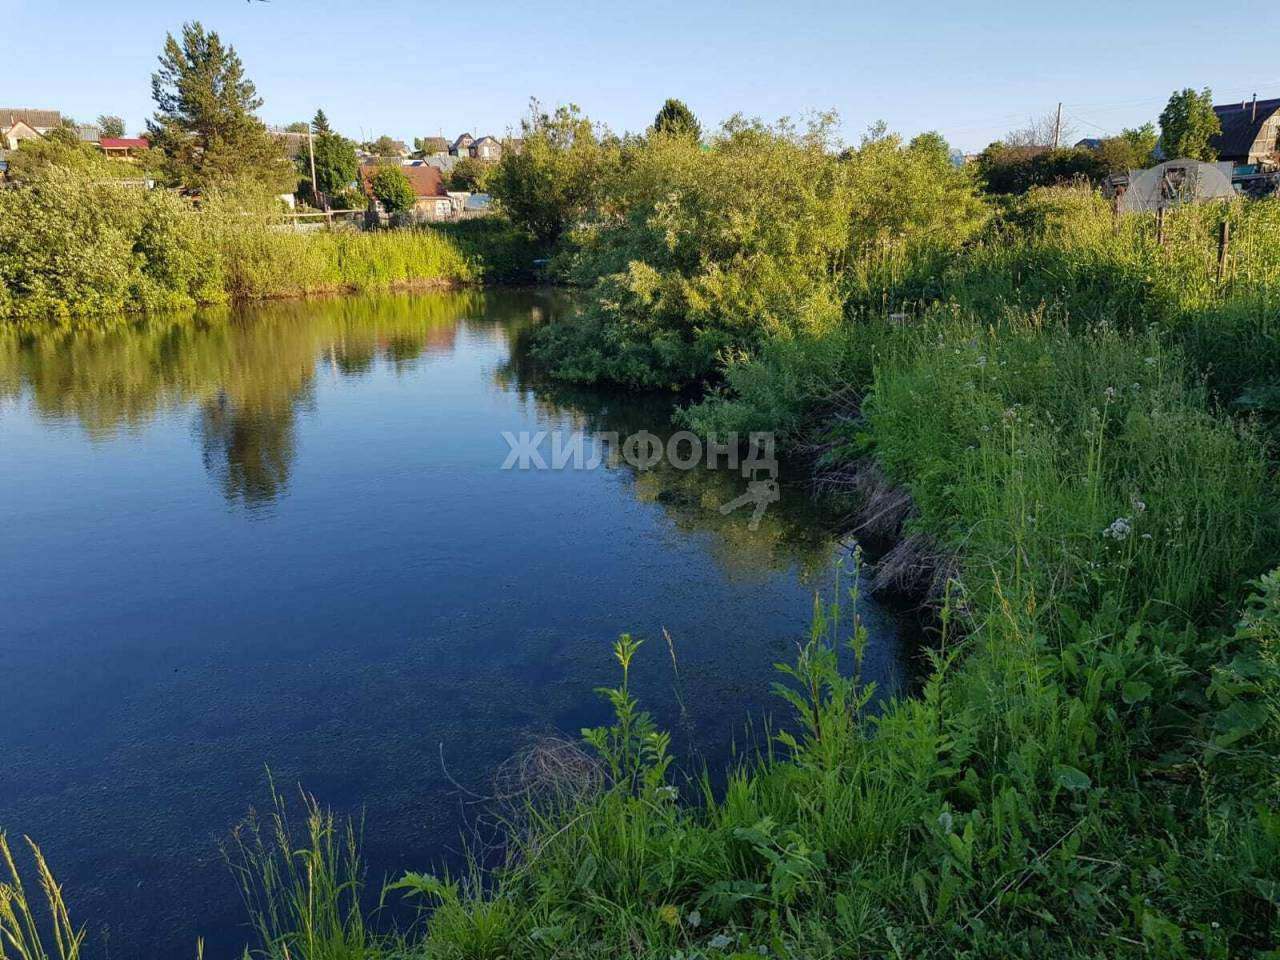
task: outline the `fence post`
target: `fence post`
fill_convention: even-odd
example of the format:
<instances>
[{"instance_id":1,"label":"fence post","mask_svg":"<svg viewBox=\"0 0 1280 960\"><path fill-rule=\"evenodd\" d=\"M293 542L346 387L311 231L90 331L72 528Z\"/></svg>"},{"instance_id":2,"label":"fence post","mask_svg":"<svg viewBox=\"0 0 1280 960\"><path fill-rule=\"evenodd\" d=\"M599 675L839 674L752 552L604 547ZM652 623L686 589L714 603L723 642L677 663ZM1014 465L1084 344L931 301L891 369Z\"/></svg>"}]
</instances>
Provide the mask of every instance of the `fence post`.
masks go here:
<instances>
[{"instance_id":1,"label":"fence post","mask_svg":"<svg viewBox=\"0 0 1280 960\"><path fill-rule=\"evenodd\" d=\"M1220 284L1224 278L1230 240L1230 220L1224 217L1220 225L1218 245L1217 278Z\"/></svg>"},{"instance_id":2,"label":"fence post","mask_svg":"<svg viewBox=\"0 0 1280 960\"><path fill-rule=\"evenodd\" d=\"M1159 206L1156 212L1156 235L1158 244L1163 246L1164 240L1165 206Z\"/></svg>"}]
</instances>

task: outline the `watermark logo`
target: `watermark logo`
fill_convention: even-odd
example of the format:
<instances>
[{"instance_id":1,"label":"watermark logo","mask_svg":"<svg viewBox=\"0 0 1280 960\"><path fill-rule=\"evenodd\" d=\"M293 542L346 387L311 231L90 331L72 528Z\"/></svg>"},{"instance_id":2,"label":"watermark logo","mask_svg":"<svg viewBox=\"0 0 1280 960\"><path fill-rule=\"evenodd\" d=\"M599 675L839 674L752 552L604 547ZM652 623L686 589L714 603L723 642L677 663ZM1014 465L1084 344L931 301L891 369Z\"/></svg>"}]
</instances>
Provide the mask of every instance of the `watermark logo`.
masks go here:
<instances>
[{"instance_id":1,"label":"watermark logo","mask_svg":"<svg viewBox=\"0 0 1280 960\"><path fill-rule=\"evenodd\" d=\"M508 453L500 468L504 470L593 470L605 466L616 468L625 462L639 471L651 470L665 462L678 471L702 468L738 470L747 482L746 492L719 507L721 514L728 515L747 506L752 507L749 529L756 530L766 510L780 498L774 433L770 432L751 432L744 438L735 433L702 437L690 431L678 431L665 440L645 429L625 436L615 432L587 434L580 431L502 432L508 447Z\"/></svg>"}]
</instances>

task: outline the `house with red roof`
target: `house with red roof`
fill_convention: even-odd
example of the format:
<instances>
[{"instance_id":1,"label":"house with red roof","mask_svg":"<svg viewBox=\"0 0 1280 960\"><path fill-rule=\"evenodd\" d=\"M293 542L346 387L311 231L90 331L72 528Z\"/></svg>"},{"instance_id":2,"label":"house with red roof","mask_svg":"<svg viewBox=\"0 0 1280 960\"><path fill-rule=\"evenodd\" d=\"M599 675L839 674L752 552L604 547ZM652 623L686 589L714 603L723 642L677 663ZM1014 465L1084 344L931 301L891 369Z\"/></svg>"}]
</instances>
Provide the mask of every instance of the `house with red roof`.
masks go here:
<instances>
[{"instance_id":1,"label":"house with red roof","mask_svg":"<svg viewBox=\"0 0 1280 960\"><path fill-rule=\"evenodd\" d=\"M145 138L104 138L97 140L99 146L107 157L119 159L130 159L136 157L138 153L149 150L149 141Z\"/></svg>"},{"instance_id":2,"label":"house with red roof","mask_svg":"<svg viewBox=\"0 0 1280 960\"><path fill-rule=\"evenodd\" d=\"M423 162L398 165L408 179L415 195L415 213L424 219L435 221L450 220L454 214L454 202L446 190L441 171L435 167ZM365 164L360 167L360 179L365 195L372 199L372 178L383 164Z\"/></svg>"}]
</instances>

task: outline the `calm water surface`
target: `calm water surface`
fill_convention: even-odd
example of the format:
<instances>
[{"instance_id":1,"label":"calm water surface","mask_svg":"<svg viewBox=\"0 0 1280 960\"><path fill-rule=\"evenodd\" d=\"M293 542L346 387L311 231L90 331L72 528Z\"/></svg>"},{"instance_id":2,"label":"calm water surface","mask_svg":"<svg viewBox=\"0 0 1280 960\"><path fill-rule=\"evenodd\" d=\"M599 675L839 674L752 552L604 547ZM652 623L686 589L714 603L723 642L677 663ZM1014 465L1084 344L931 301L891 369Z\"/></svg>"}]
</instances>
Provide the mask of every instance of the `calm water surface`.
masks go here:
<instances>
[{"instance_id":1,"label":"calm water surface","mask_svg":"<svg viewBox=\"0 0 1280 960\"><path fill-rule=\"evenodd\" d=\"M265 767L284 785L302 784L341 811L364 812L370 880L456 858L471 811L455 783L484 794L495 766L536 738L608 719L591 690L614 679L608 646L624 630L646 637L634 689L675 737L684 764L724 765L750 714L758 719L778 706L767 694L773 667L805 633L815 590L829 590L837 551L801 489L787 487L754 533L744 510L723 518L717 508L746 489L733 471L631 470L502 471L508 430L669 431L670 403L545 389L530 373L521 347L534 327L560 308L554 298L534 293L458 293L293 303L107 329L0 338L0 828L40 841L90 935L91 957L190 957L201 934L211 958L236 956L245 938L236 889L219 855L219 841L266 792ZM890 690L898 680L898 618L868 604L872 640L866 672ZM678 671L661 636L664 626L673 637Z\"/></svg>"}]
</instances>

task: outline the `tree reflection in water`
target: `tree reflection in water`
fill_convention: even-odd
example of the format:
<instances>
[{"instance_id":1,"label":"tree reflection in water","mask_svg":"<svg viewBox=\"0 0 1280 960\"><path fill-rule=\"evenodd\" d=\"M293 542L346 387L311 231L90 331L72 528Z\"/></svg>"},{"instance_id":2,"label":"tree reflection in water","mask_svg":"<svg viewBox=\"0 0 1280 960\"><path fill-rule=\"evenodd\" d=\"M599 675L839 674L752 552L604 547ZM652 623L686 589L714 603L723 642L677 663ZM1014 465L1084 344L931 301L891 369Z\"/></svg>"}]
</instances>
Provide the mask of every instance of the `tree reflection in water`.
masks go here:
<instances>
[{"instance_id":1,"label":"tree reflection in water","mask_svg":"<svg viewBox=\"0 0 1280 960\"><path fill-rule=\"evenodd\" d=\"M160 415L195 411L192 429L206 472L230 505L257 511L267 509L287 493L298 452L297 419L315 404L317 377L326 374L345 381L372 376L383 363L397 377L427 359L453 353L461 337L481 334L500 337L508 355L492 372L495 388L516 393L545 419L594 436L648 431L666 438L673 429L670 416L682 398L668 394L639 395L583 389L547 380L539 371L531 347L532 335L545 321L573 308L573 298L562 291L464 291L272 303L94 326L17 328L0 333L0 398L26 395L42 419L75 423L98 441L141 428ZM641 472L623 462L615 468L633 473L632 491L638 499L659 504L678 530L709 535L708 547L734 574L749 577L793 563L819 578L829 569L833 548L803 486L784 484L783 498L752 532L742 516L721 517L718 508L741 494L746 482L733 470L678 470L666 463Z\"/></svg>"}]
</instances>

